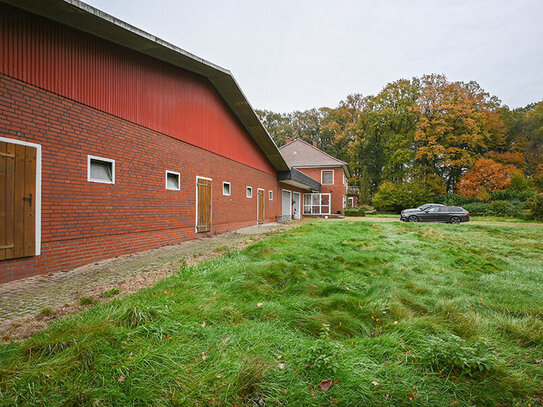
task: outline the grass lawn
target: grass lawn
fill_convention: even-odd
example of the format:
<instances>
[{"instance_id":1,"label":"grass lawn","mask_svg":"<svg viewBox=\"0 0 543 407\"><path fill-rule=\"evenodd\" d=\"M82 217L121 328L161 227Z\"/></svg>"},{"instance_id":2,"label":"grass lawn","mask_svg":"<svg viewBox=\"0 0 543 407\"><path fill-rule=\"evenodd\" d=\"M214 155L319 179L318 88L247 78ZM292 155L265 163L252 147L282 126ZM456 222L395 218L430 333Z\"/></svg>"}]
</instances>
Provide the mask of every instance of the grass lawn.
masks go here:
<instances>
[{"instance_id":1,"label":"grass lawn","mask_svg":"<svg viewBox=\"0 0 543 407\"><path fill-rule=\"evenodd\" d=\"M30 339L0 347L0 402L5 405L88 406L194 405L383 406L417 405L422 406L530 406L543 405L543 229L537 226L469 225L333 221L318 221L265 240L242 251L225 253L222 257L194 267L186 267L154 287L112 302L90 307L88 311L59 322Z\"/></svg>"},{"instance_id":2,"label":"grass lawn","mask_svg":"<svg viewBox=\"0 0 543 407\"><path fill-rule=\"evenodd\" d=\"M470 222L476 222L480 221L485 222L492 222L525 223L541 223L534 220L526 220L519 218L512 217L492 216L473 216L473 214L470 218ZM369 214L365 217L372 218L391 218L399 220L401 214L381 214Z\"/></svg>"}]
</instances>

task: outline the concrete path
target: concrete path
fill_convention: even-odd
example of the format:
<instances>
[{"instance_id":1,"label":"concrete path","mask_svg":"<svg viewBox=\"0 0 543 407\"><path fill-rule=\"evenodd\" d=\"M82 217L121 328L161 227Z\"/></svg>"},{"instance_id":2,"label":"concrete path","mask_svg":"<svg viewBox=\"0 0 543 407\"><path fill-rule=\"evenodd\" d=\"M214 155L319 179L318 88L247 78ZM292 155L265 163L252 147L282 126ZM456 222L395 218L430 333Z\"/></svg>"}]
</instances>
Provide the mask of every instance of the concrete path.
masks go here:
<instances>
[{"instance_id":1,"label":"concrete path","mask_svg":"<svg viewBox=\"0 0 543 407\"><path fill-rule=\"evenodd\" d=\"M53 310L66 304L72 304L82 296L99 294L121 282L131 281L139 287L147 282L151 284L171 273L171 265L177 263L177 270L185 258L191 264L194 258L215 252L217 255L226 249L249 243L273 232L293 228L305 222L296 221L282 224L276 223L250 227L205 238L189 241L144 252L119 257L90 264L65 272L59 272L31 277L6 283L0 285L0 337L3 326L9 320L39 313L46 308Z\"/></svg>"}]
</instances>

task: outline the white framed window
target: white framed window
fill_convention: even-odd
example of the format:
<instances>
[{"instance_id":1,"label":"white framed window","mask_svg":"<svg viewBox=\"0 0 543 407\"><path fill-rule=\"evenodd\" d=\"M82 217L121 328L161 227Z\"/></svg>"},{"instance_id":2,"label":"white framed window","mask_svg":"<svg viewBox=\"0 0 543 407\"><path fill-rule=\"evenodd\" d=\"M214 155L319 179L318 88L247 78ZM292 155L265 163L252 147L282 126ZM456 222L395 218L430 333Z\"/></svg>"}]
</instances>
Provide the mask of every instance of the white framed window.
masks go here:
<instances>
[{"instance_id":1,"label":"white framed window","mask_svg":"<svg viewBox=\"0 0 543 407\"><path fill-rule=\"evenodd\" d=\"M273 191L271 190L269 190L269 199L270 201L273 200Z\"/></svg>"},{"instance_id":2,"label":"white framed window","mask_svg":"<svg viewBox=\"0 0 543 407\"><path fill-rule=\"evenodd\" d=\"M248 198L252 198L252 190L253 192L252 187L248 186L246 188L246 197Z\"/></svg>"},{"instance_id":3,"label":"white framed window","mask_svg":"<svg viewBox=\"0 0 543 407\"><path fill-rule=\"evenodd\" d=\"M330 215L331 205L331 193L305 193L303 200L303 211L304 215Z\"/></svg>"},{"instance_id":4,"label":"white framed window","mask_svg":"<svg viewBox=\"0 0 543 407\"><path fill-rule=\"evenodd\" d=\"M96 156L88 155L88 181L100 183L115 184L115 160Z\"/></svg>"},{"instance_id":5,"label":"white framed window","mask_svg":"<svg viewBox=\"0 0 543 407\"><path fill-rule=\"evenodd\" d=\"M321 184L324 185L333 185L334 183L334 170L321 170Z\"/></svg>"},{"instance_id":6,"label":"white framed window","mask_svg":"<svg viewBox=\"0 0 543 407\"><path fill-rule=\"evenodd\" d=\"M167 170L165 173L165 186L167 190L174 190L179 191L180 189L180 173L172 171Z\"/></svg>"},{"instance_id":7,"label":"white framed window","mask_svg":"<svg viewBox=\"0 0 543 407\"><path fill-rule=\"evenodd\" d=\"M227 182L223 182L223 195L228 196L232 195L231 194L231 183Z\"/></svg>"}]
</instances>

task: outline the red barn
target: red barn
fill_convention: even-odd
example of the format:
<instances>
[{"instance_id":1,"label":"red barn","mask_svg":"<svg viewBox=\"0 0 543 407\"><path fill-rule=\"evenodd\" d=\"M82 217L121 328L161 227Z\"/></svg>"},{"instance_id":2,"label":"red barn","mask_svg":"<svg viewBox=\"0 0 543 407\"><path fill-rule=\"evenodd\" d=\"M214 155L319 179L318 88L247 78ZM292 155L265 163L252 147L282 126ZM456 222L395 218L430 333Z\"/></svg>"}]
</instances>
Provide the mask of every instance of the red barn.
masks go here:
<instances>
[{"instance_id":1,"label":"red barn","mask_svg":"<svg viewBox=\"0 0 543 407\"><path fill-rule=\"evenodd\" d=\"M68 269L96 260L148 249L197 237L276 220L280 216L299 217L301 194L320 190L320 183L289 167L246 99L230 72L155 37L77 0L1 0L0 13L0 283L35 274Z\"/></svg>"}]
</instances>

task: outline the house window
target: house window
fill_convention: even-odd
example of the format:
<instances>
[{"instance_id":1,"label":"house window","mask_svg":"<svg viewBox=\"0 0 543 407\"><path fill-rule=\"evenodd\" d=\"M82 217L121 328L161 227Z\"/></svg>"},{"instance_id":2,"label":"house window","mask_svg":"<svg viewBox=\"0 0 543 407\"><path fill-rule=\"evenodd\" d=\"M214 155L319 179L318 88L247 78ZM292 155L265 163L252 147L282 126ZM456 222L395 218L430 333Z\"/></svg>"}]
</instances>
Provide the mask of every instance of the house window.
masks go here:
<instances>
[{"instance_id":1,"label":"house window","mask_svg":"<svg viewBox=\"0 0 543 407\"><path fill-rule=\"evenodd\" d=\"M169 190L180 190L180 175L178 172L170 171L166 171L166 189Z\"/></svg>"},{"instance_id":2,"label":"house window","mask_svg":"<svg viewBox=\"0 0 543 407\"><path fill-rule=\"evenodd\" d=\"M333 185L334 183L334 170L322 170L321 173L321 184L324 185Z\"/></svg>"},{"instance_id":3,"label":"house window","mask_svg":"<svg viewBox=\"0 0 543 407\"><path fill-rule=\"evenodd\" d=\"M270 201L273 200L273 191L271 190L269 190L269 199Z\"/></svg>"},{"instance_id":4,"label":"house window","mask_svg":"<svg viewBox=\"0 0 543 407\"><path fill-rule=\"evenodd\" d=\"M231 184L228 182L223 182L223 195L228 196L232 195L231 194Z\"/></svg>"},{"instance_id":5,"label":"house window","mask_svg":"<svg viewBox=\"0 0 543 407\"><path fill-rule=\"evenodd\" d=\"M330 206L331 200L330 198L331 194L327 193L308 193L304 195L303 210L304 215L330 215L331 205Z\"/></svg>"},{"instance_id":6,"label":"house window","mask_svg":"<svg viewBox=\"0 0 543 407\"><path fill-rule=\"evenodd\" d=\"M252 187L248 186L246 188L246 197L248 198L252 198Z\"/></svg>"},{"instance_id":7,"label":"house window","mask_svg":"<svg viewBox=\"0 0 543 407\"><path fill-rule=\"evenodd\" d=\"M101 183L114 184L115 182L115 160L99 157L88 155L88 181Z\"/></svg>"}]
</instances>

